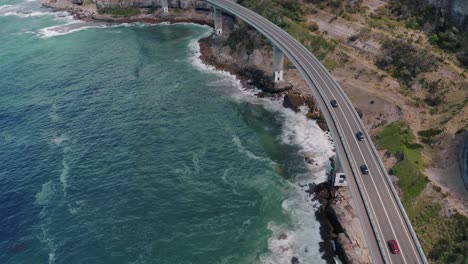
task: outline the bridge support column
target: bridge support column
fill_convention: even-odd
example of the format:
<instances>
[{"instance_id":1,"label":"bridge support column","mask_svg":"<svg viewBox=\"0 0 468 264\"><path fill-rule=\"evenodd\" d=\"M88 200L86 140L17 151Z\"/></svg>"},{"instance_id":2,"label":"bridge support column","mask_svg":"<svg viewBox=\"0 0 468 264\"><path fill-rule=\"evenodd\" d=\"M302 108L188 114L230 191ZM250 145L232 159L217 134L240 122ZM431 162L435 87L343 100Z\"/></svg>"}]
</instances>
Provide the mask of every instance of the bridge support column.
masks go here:
<instances>
[{"instance_id":1,"label":"bridge support column","mask_svg":"<svg viewBox=\"0 0 468 264\"><path fill-rule=\"evenodd\" d=\"M222 14L221 10L215 7L214 10L214 21L215 33L217 36L221 36L222 35L223 23Z\"/></svg>"},{"instance_id":2,"label":"bridge support column","mask_svg":"<svg viewBox=\"0 0 468 264\"><path fill-rule=\"evenodd\" d=\"M348 184L346 180L346 177L343 171L343 170L339 156L336 156L335 160L333 164L333 176L332 174L333 181L332 183L334 187L341 186L347 186Z\"/></svg>"},{"instance_id":3,"label":"bridge support column","mask_svg":"<svg viewBox=\"0 0 468 264\"><path fill-rule=\"evenodd\" d=\"M168 0L161 0L161 3L163 11L164 14L168 14Z\"/></svg>"},{"instance_id":4,"label":"bridge support column","mask_svg":"<svg viewBox=\"0 0 468 264\"><path fill-rule=\"evenodd\" d=\"M274 51L273 58L273 72L274 82L284 81L283 80L283 71L284 57L284 53L278 48L274 45L273 46L273 53Z\"/></svg>"}]
</instances>

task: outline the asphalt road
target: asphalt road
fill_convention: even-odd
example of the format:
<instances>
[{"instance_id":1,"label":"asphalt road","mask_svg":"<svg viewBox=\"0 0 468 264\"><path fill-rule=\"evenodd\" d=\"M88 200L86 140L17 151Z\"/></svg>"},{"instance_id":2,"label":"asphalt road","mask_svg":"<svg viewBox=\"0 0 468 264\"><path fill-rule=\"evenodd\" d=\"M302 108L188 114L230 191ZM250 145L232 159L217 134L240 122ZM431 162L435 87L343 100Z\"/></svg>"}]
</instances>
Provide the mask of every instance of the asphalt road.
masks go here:
<instances>
[{"instance_id":1,"label":"asphalt road","mask_svg":"<svg viewBox=\"0 0 468 264\"><path fill-rule=\"evenodd\" d=\"M427 263L426 259L399 199L392 185L378 154L355 109L345 93L324 66L301 44L287 33L268 20L248 9L228 0L206 0L206 1L243 20L265 35L274 45L281 49L284 53L301 73L316 99L324 115L332 135L342 167L346 175L356 208L372 257L372 263ZM392 239L396 239L401 249L401 254L392 254L386 242ZM361 164L366 164L369 170L369 175L363 175L360 170ZM360 131L364 134L364 141L358 141L355 134ZM332 107L329 102L334 99L339 103L337 108Z\"/></svg>"}]
</instances>

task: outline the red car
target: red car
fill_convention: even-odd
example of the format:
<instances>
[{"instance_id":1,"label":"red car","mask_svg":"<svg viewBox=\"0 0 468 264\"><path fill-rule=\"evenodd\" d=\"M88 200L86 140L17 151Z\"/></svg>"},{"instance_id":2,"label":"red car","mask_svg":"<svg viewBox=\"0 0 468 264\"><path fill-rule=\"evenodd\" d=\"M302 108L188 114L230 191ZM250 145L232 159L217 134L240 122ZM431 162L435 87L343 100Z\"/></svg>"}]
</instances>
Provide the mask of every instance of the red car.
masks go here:
<instances>
[{"instance_id":1,"label":"red car","mask_svg":"<svg viewBox=\"0 0 468 264\"><path fill-rule=\"evenodd\" d=\"M392 253L395 254L399 254L400 252L399 246L396 240L390 240L389 239L388 244L390 248Z\"/></svg>"}]
</instances>

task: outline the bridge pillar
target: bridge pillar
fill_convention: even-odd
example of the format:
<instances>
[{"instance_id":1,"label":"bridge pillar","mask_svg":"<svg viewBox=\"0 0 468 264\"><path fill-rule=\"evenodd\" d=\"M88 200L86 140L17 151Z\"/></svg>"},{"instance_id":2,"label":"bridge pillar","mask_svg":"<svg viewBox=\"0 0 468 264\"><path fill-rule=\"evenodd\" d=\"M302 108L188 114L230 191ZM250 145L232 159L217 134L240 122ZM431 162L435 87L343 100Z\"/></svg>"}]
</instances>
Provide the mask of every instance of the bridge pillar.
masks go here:
<instances>
[{"instance_id":1,"label":"bridge pillar","mask_svg":"<svg viewBox=\"0 0 468 264\"><path fill-rule=\"evenodd\" d=\"M215 7L214 10L215 33L217 36L221 36L222 34L223 23L222 14L221 10Z\"/></svg>"},{"instance_id":2,"label":"bridge pillar","mask_svg":"<svg viewBox=\"0 0 468 264\"><path fill-rule=\"evenodd\" d=\"M283 81L283 71L284 57L284 53L278 48L274 45L273 46L273 53L274 51L273 58L273 68L274 82L276 82Z\"/></svg>"},{"instance_id":3,"label":"bridge pillar","mask_svg":"<svg viewBox=\"0 0 468 264\"><path fill-rule=\"evenodd\" d=\"M333 182L332 181L333 186L338 187L347 186L348 184L346 180L346 177L343 171L343 170L339 156L337 155L334 162L333 166L333 170L332 174Z\"/></svg>"},{"instance_id":4,"label":"bridge pillar","mask_svg":"<svg viewBox=\"0 0 468 264\"><path fill-rule=\"evenodd\" d=\"M161 0L161 3L163 11L164 14L168 14L168 0Z\"/></svg>"}]
</instances>

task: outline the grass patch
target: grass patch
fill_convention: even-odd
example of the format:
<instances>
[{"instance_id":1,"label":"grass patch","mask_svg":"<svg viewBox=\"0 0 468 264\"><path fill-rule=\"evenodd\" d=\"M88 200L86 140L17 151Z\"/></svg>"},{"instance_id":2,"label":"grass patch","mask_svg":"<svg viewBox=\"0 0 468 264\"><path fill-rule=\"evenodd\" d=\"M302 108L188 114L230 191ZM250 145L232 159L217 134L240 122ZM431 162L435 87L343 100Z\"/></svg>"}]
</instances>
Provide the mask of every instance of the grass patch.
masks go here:
<instances>
[{"instance_id":1,"label":"grass patch","mask_svg":"<svg viewBox=\"0 0 468 264\"><path fill-rule=\"evenodd\" d=\"M421 194L425 187L428 181L426 176L422 172L424 166L421 155L421 146L415 143L415 135L410 131L406 122L400 121L388 125L375 137L374 141L379 149L386 149L393 154L398 154L401 158L392 169L392 173L398 176L400 181L399 185L403 193L403 203L424 251L429 259L430 263L435 263L439 264L446 263L468 263L468 257L465 253L468 252L468 218L456 212L450 216L443 214L441 205L446 194L441 193L441 187L433 186L435 193L429 194L427 193ZM435 129L424 130L417 133L421 136L430 137L440 134L442 131Z\"/></svg>"},{"instance_id":2,"label":"grass patch","mask_svg":"<svg viewBox=\"0 0 468 264\"><path fill-rule=\"evenodd\" d=\"M411 204L422 191L425 187L428 181L426 176L422 172L424 165L421 154L422 146L416 143L414 134L410 130L406 122L400 121L387 125L375 138L375 144L380 149L386 149L393 155L399 154L400 159L392 169L392 174L398 176L403 194L403 202L408 208Z\"/></svg>"},{"instance_id":3,"label":"grass patch","mask_svg":"<svg viewBox=\"0 0 468 264\"><path fill-rule=\"evenodd\" d=\"M441 205L437 203L435 197L426 196L417 201L411 208L413 213L410 217L414 228L417 234L424 251L429 259L430 263L468 263L468 258L465 252L468 252L468 218L458 213L449 216L445 215L441 212Z\"/></svg>"},{"instance_id":4,"label":"grass patch","mask_svg":"<svg viewBox=\"0 0 468 264\"><path fill-rule=\"evenodd\" d=\"M333 71L337 66L337 61L332 58L331 58L327 56L322 62L325 67L330 71Z\"/></svg>"},{"instance_id":5,"label":"grass patch","mask_svg":"<svg viewBox=\"0 0 468 264\"><path fill-rule=\"evenodd\" d=\"M392 173L398 176L399 180L399 185L402 190L403 194L403 200L407 208L417 197L424 189L428 181L425 175L421 171L417 165L411 162L408 158L397 163L392 169ZM409 215L411 210L408 211Z\"/></svg>"},{"instance_id":6,"label":"grass patch","mask_svg":"<svg viewBox=\"0 0 468 264\"><path fill-rule=\"evenodd\" d=\"M311 33L309 29L301 23L296 22L288 17L284 17L280 26L282 27L290 34L300 42L320 60L324 59L328 53L335 50L336 46L338 45L338 41L333 39L329 40L323 36Z\"/></svg>"},{"instance_id":7,"label":"grass patch","mask_svg":"<svg viewBox=\"0 0 468 264\"><path fill-rule=\"evenodd\" d=\"M134 7L126 8L115 7L113 8L106 9L98 12L101 14L109 14L113 16L135 16L140 14L140 10L139 9Z\"/></svg>"}]
</instances>

